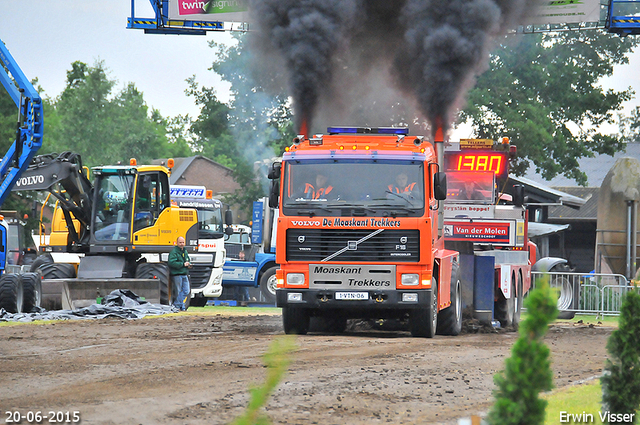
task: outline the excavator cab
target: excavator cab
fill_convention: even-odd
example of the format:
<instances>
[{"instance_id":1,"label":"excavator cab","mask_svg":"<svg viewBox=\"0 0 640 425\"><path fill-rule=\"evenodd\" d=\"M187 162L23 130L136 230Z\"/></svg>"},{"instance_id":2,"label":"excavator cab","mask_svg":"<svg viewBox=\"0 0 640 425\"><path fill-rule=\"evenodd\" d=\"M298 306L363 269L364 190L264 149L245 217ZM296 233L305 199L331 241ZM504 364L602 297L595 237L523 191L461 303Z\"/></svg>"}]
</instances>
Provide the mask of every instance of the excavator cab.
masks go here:
<instances>
[{"instance_id":1,"label":"excavator cab","mask_svg":"<svg viewBox=\"0 0 640 425\"><path fill-rule=\"evenodd\" d=\"M178 235L186 235L187 246L193 248L197 247L197 217L192 210L186 210L171 206L168 174L163 166L113 166L111 167L98 167L91 169L95 178L91 233L90 252L109 252L114 250L133 249L138 246L144 246L153 252L159 252L172 245Z\"/></svg>"}]
</instances>

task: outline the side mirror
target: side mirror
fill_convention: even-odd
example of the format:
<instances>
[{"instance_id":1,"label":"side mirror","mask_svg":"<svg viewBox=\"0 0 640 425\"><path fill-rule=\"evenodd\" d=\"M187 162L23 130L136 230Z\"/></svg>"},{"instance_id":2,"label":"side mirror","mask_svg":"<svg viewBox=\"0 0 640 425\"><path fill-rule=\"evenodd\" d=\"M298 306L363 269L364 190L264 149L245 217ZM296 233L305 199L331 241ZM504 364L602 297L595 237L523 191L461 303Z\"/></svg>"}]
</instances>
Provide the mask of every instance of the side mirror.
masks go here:
<instances>
[{"instance_id":1,"label":"side mirror","mask_svg":"<svg viewBox=\"0 0 640 425\"><path fill-rule=\"evenodd\" d=\"M226 227L224 232L227 236L231 236L234 232L233 228L229 226L227 227Z\"/></svg>"},{"instance_id":2,"label":"side mirror","mask_svg":"<svg viewBox=\"0 0 640 425\"><path fill-rule=\"evenodd\" d=\"M513 188L513 204L519 207L523 206L523 204L527 202L527 198L525 195L525 189L523 185L514 185Z\"/></svg>"},{"instance_id":3,"label":"side mirror","mask_svg":"<svg viewBox=\"0 0 640 425\"><path fill-rule=\"evenodd\" d=\"M438 172L434 174L434 180L433 184L434 192L434 196L436 200L445 200L447 192L447 181L445 172Z\"/></svg>"},{"instance_id":4,"label":"side mirror","mask_svg":"<svg viewBox=\"0 0 640 425\"><path fill-rule=\"evenodd\" d=\"M231 210L226 210L225 213L225 223L227 226L231 226L233 223L233 214Z\"/></svg>"},{"instance_id":5,"label":"side mirror","mask_svg":"<svg viewBox=\"0 0 640 425\"><path fill-rule=\"evenodd\" d=\"M280 179L281 173L281 162L274 162L272 164L267 177L271 180L276 180Z\"/></svg>"},{"instance_id":6,"label":"side mirror","mask_svg":"<svg viewBox=\"0 0 640 425\"><path fill-rule=\"evenodd\" d=\"M278 208L279 203L279 199L280 185L279 180L272 180L271 185L271 187L269 197L269 207L272 208Z\"/></svg>"}]
</instances>

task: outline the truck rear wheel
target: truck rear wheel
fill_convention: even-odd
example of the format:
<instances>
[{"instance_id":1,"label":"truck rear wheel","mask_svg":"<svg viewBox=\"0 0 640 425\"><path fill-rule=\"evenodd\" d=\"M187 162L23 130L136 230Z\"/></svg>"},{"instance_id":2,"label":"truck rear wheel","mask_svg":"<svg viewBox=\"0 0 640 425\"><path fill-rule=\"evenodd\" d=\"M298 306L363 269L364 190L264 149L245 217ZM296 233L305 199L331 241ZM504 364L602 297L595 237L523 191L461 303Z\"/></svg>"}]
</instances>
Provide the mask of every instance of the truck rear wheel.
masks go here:
<instances>
[{"instance_id":1,"label":"truck rear wheel","mask_svg":"<svg viewBox=\"0 0 640 425\"><path fill-rule=\"evenodd\" d=\"M282 307L283 326L285 334L289 334L306 335L309 328L310 318L309 314L305 309L286 307Z\"/></svg>"},{"instance_id":2,"label":"truck rear wheel","mask_svg":"<svg viewBox=\"0 0 640 425\"><path fill-rule=\"evenodd\" d=\"M23 306L23 294L22 279L20 275L16 274L5 274L0 277L0 308L4 308L8 313L21 313Z\"/></svg>"},{"instance_id":3,"label":"truck rear wheel","mask_svg":"<svg viewBox=\"0 0 640 425\"><path fill-rule=\"evenodd\" d=\"M461 283L459 265L455 262L452 268L451 291L451 305L439 313L438 320L437 333L443 335L457 336L461 332L462 324L462 304Z\"/></svg>"},{"instance_id":4,"label":"truck rear wheel","mask_svg":"<svg viewBox=\"0 0 640 425\"><path fill-rule=\"evenodd\" d=\"M263 273L260 280L260 284L261 292L263 296L268 303L272 304L276 302L276 295L277 281L275 273L276 273L277 267L271 267Z\"/></svg>"},{"instance_id":5,"label":"truck rear wheel","mask_svg":"<svg viewBox=\"0 0 640 425\"><path fill-rule=\"evenodd\" d=\"M155 279L159 280L160 292L160 303L164 305L171 305L171 298L172 292L170 286L170 273L167 265L163 263L140 263L136 269L135 278L138 279Z\"/></svg>"},{"instance_id":6,"label":"truck rear wheel","mask_svg":"<svg viewBox=\"0 0 640 425\"><path fill-rule=\"evenodd\" d=\"M40 273L22 273L23 295L23 312L29 313L40 307L42 296L42 285Z\"/></svg>"},{"instance_id":7,"label":"truck rear wheel","mask_svg":"<svg viewBox=\"0 0 640 425\"><path fill-rule=\"evenodd\" d=\"M500 323L503 328L514 325L517 325L516 314L516 309L519 308L517 300L515 275L512 275L511 280L511 297L507 300L502 293L499 294L498 299L495 303L495 317Z\"/></svg>"},{"instance_id":8,"label":"truck rear wheel","mask_svg":"<svg viewBox=\"0 0 640 425\"><path fill-rule=\"evenodd\" d=\"M420 337L433 338L436 332L438 319L438 313L437 309L438 305L437 298L437 283L435 277L432 280L432 289L430 295L429 307L411 310L409 317L409 326L412 337Z\"/></svg>"}]
</instances>

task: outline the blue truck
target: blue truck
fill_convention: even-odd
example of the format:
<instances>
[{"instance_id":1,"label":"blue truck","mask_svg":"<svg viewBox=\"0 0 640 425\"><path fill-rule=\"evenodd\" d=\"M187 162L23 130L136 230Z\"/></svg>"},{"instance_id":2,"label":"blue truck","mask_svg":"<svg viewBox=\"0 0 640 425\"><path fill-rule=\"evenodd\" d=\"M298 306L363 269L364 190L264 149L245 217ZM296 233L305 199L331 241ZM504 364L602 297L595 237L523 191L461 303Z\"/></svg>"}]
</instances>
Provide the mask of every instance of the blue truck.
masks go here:
<instances>
[{"instance_id":1,"label":"blue truck","mask_svg":"<svg viewBox=\"0 0 640 425\"><path fill-rule=\"evenodd\" d=\"M223 267L223 287L228 290L236 287L259 288L260 301L269 304L275 304L276 290L277 283L275 273L278 268L275 258L275 224L277 220L277 210L269 209L267 198L263 198L253 203L252 224L250 228L246 226L234 226L234 234L224 241L227 257Z\"/></svg>"}]
</instances>

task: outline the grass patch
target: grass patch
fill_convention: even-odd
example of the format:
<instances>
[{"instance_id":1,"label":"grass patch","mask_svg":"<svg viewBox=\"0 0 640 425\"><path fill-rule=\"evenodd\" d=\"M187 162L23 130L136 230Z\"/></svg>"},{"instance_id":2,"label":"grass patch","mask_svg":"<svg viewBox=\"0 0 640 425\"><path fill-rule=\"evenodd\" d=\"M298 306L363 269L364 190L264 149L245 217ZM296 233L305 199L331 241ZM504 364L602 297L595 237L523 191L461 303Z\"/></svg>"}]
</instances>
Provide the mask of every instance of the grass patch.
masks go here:
<instances>
[{"instance_id":1,"label":"grass patch","mask_svg":"<svg viewBox=\"0 0 640 425\"><path fill-rule=\"evenodd\" d=\"M560 423L561 412L577 415L585 413L593 415L593 421L589 420L583 420L582 423L598 424L602 424L599 415L601 409L602 391L599 379L596 379L590 382L551 392L542 396L548 403L545 412L545 425L556 425ZM580 423L579 421L565 423Z\"/></svg>"}]
</instances>

